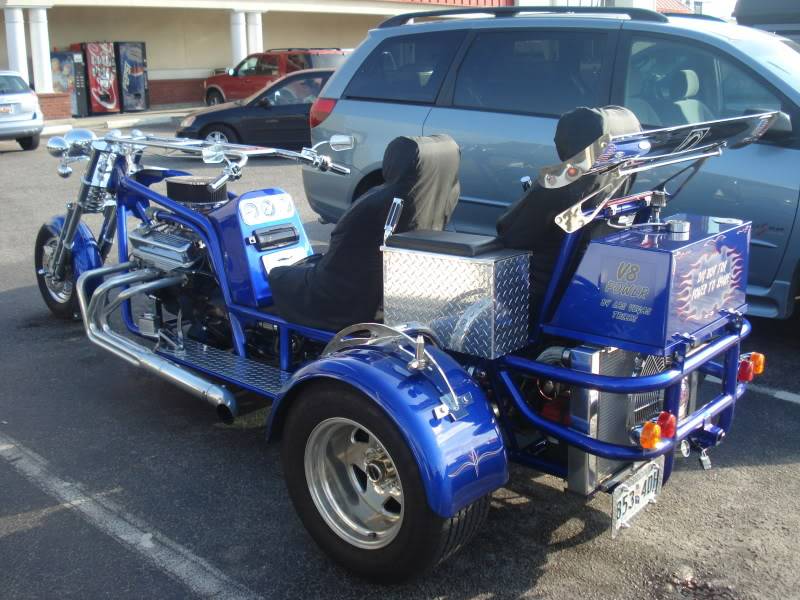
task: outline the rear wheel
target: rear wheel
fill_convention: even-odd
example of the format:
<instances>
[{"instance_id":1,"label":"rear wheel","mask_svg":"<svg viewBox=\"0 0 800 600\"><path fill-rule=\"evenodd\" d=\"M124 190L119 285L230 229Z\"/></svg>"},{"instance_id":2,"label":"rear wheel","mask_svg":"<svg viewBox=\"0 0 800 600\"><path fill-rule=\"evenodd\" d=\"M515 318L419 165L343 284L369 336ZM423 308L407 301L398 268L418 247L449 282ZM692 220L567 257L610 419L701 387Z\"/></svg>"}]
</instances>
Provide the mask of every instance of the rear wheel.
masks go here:
<instances>
[{"instance_id":1,"label":"rear wheel","mask_svg":"<svg viewBox=\"0 0 800 600\"><path fill-rule=\"evenodd\" d=\"M34 150L38 148L40 141L40 136L41 135L37 134L29 137L21 138L16 140L23 150L26 151Z\"/></svg>"},{"instance_id":2,"label":"rear wheel","mask_svg":"<svg viewBox=\"0 0 800 600\"><path fill-rule=\"evenodd\" d=\"M454 518L442 518L430 509L416 462L398 429L377 405L348 386L326 382L306 388L292 405L283 430L282 461L290 497L304 525L320 547L342 566L362 577L383 582L401 581L420 574L451 556L470 539L486 517L489 504L488 495L463 509Z\"/></svg>"},{"instance_id":3,"label":"rear wheel","mask_svg":"<svg viewBox=\"0 0 800 600\"><path fill-rule=\"evenodd\" d=\"M225 125L215 124L204 129L202 135L205 140L216 143L236 143L239 141L238 136L233 129Z\"/></svg>"},{"instance_id":4,"label":"rear wheel","mask_svg":"<svg viewBox=\"0 0 800 600\"><path fill-rule=\"evenodd\" d=\"M35 266L37 281L41 296L51 312L58 318L73 320L78 318L79 310L75 281L70 258L68 254L64 277L59 281L53 280L49 273L49 263L58 241L58 234L47 225L43 225L40 229L35 242Z\"/></svg>"},{"instance_id":5,"label":"rear wheel","mask_svg":"<svg viewBox=\"0 0 800 600\"><path fill-rule=\"evenodd\" d=\"M206 96L206 103L208 106L212 106L223 103L224 99L222 95L219 91L215 90L210 90Z\"/></svg>"}]
</instances>

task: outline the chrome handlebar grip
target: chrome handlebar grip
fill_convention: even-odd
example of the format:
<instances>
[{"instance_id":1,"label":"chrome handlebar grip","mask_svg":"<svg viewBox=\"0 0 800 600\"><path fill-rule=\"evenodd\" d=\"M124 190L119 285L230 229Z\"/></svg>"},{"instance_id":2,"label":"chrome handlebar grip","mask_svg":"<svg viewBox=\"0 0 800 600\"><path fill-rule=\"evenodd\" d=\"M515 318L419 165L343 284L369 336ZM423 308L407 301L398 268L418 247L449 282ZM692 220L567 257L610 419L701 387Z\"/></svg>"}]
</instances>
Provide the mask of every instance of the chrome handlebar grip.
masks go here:
<instances>
[{"instance_id":1,"label":"chrome handlebar grip","mask_svg":"<svg viewBox=\"0 0 800 600\"><path fill-rule=\"evenodd\" d=\"M330 163L329 170L335 173L343 175L350 175L350 169L346 167L339 165L335 163Z\"/></svg>"},{"instance_id":2,"label":"chrome handlebar grip","mask_svg":"<svg viewBox=\"0 0 800 600\"><path fill-rule=\"evenodd\" d=\"M207 184L208 191L213 193L217 191L230 179L230 175L226 172L224 172L213 181Z\"/></svg>"}]
</instances>

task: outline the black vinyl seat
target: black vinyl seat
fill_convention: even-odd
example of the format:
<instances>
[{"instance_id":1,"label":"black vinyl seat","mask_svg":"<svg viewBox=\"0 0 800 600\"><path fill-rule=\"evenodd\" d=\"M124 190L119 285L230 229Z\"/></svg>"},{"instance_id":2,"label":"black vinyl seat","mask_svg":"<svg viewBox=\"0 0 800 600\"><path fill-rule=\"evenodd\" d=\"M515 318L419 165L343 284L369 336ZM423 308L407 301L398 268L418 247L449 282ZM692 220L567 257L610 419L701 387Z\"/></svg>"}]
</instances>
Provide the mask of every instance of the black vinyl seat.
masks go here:
<instances>
[{"instance_id":1,"label":"black vinyl seat","mask_svg":"<svg viewBox=\"0 0 800 600\"><path fill-rule=\"evenodd\" d=\"M504 247L532 251L531 284L531 313L535 318L538 301L545 293L553 272L566 233L553 222L556 216L582 199L608 185L608 175L589 175L563 187L553 189L542 186L538 181L498 219L496 226L498 238ZM554 141L559 158L563 161L568 161L591 145L604 134L620 135L639 132L642 128L635 115L627 108L616 106L595 109L580 107L562 115L557 125Z\"/></svg>"},{"instance_id":2,"label":"black vinyl seat","mask_svg":"<svg viewBox=\"0 0 800 600\"><path fill-rule=\"evenodd\" d=\"M394 197L401 198L404 204L396 229L397 233L419 229L440 230L444 228L459 198L460 188L458 180L460 151L454 140L445 134L421 137L398 137L386 149L383 160L384 184L372 189L356 200L341 218L332 232L328 251L322 255L314 255L294 265L274 268L269 275L275 306L279 315L291 322L321 329L336 331L356 323L373 321L382 301L383 287L383 271L380 247L383 240L383 228Z\"/></svg>"}]
</instances>

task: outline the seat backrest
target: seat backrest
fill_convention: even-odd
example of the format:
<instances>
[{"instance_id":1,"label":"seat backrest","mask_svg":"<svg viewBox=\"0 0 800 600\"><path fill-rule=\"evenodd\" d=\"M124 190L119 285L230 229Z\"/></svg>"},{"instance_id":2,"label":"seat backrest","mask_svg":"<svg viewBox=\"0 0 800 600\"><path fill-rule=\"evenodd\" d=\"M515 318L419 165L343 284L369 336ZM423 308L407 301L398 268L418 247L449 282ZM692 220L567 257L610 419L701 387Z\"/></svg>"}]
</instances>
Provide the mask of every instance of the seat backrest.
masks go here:
<instances>
[{"instance_id":1,"label":"seat backrest","mask_svg":"<svg viewBox=\"0 0 800 600\"><path fill-rule=\"evenodd\" d=\"M526 194L506 211L497 222L498 237L505 247L532 251L531 293L533 297L541 296L548 286L565 234L553 221L556 215L608 183L605 175L589 175L581 178L569 185L553 189L535 183ZM620 135L640 131L640 125L634 114L627 108L611 106L599 109L579 108L562 115L558 123L554 140L559 157L563 161L568 161L588 147L604 134Z\"/></svg>"},{"instance_id":2,"label":"seat backrest","mask_svg":"<svg viewBox=\"0 0 800 600\"><path fill-rule=\"evenodd\" d=\"M390 143L384 155L383 170L385 183L369 191L355 201L342 217L332 232L329 249L320 260L316 270L316 284L338 296L352 318L349 324L372 319L380 305L383 287L381 245L383 238L383 227L394 197L403 198L404 205L396 231L401 232L419 229L443 230L456 204L461 190L458 181L460 150L454 140L445 134L421 137L399 137Z\"/></svg>"},{"instance_id":3,"label":"seat backrest","mask_svg":"<svg viewBox=\"0 0 800 600\"><path fill-rule=\"evenodd\" d=\"M715 119L713 114L706 104L697 97L700 91L700 81L696 71L689 69L683 69L673 73L667 78L663 87L662 96L667 98L671 105L673 124L684 124L704 122Z\"/></svg>"}]
</instances>

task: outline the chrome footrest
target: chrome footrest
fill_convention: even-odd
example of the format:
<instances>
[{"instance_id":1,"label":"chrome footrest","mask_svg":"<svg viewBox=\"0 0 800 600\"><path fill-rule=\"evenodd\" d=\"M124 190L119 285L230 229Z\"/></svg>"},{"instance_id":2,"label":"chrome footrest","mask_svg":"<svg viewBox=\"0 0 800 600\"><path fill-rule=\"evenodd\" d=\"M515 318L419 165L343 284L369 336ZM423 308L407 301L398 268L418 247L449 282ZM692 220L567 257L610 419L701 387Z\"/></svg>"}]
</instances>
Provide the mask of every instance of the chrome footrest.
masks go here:
<instances>
[{"instance_id":1,"label":"chrome footrest","mask_svg":"<svg viewBox=\"0 0 800 600\"><path fill-rule=\"evenodd\" d=\"M291 374L274 367L245 358L229 352L223 351L189 339L184 339L182 349L175 349L164 347L157 348L156 352L161 355L182 365L199 370L254 392L273 397L279 393Z\"/></svg>"}]
</instances>

